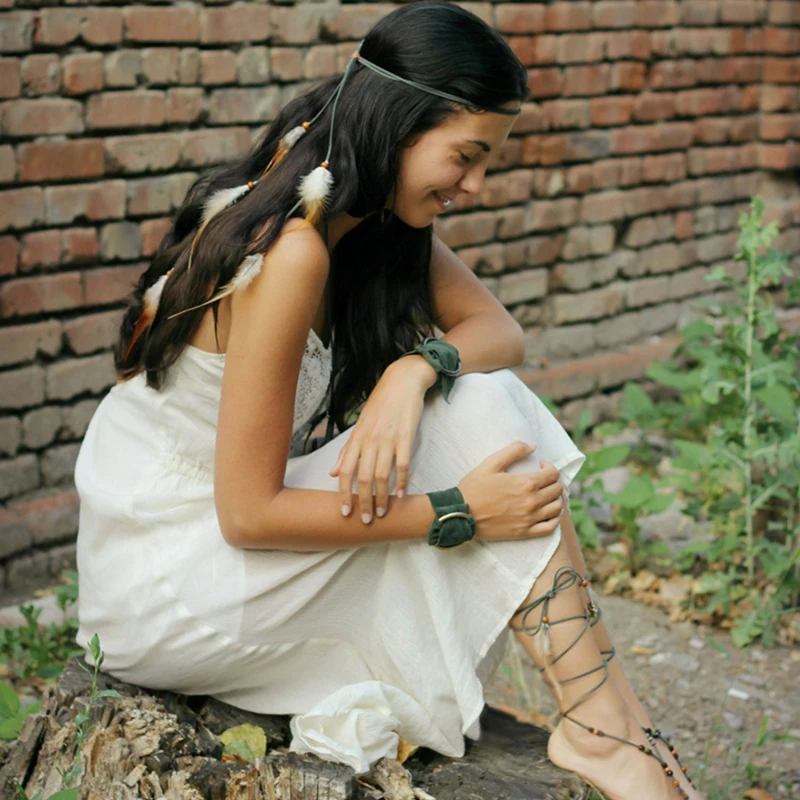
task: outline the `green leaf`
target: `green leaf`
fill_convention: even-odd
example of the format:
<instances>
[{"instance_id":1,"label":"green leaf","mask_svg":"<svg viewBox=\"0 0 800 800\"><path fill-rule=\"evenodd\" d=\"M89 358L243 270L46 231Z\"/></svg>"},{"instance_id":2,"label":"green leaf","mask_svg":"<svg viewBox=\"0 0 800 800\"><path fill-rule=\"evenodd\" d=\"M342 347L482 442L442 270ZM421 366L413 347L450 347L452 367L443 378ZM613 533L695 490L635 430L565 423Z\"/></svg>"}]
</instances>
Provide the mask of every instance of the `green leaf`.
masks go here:
<instances>
[{"instance_id":1,"label":"green leaf","mask_svg":"<svg viewBox=\"0 0 800 800\"><path fill-rule=\"evenodd\" d=\"M715 327L709 322L702 320L693 320L678 330L680 335L684 340L689 340L702 339L715 333Z\"/></svg>"},{"instance_id":2,"label":"green leaf","mask_svg":"<svg viewBox=\"0 0 800 800\"><path fill-rule=\"evenodd\" d=\"M20 734L23 724L23 718L12 717L1 720L0 723L0 740L11 741L15 740Z\"/></svg>"},{"instance_id":3,"label":"green leaf","mask_svg":"<svg viewBox=\"0 0 800 800\"><path fill-rule=\"evenodd\" d=\"M591 461L591 473L602 472L618 466L625 462L629 455L631 449L629 445L613 445L588 454Z\"/></svg>"},{"instance_id":4,"label":"green leaf","mask_svg":"<svg viewBox=\"0 0 800 800\"><path fill-rule=\"evenodd\" d=\"M633 476L627 481L622 490L617 497L618 504L623 508L628 509L638 509L654 497L655 491L651 480L640 476Z\"/></svg>"},{"instance_id":5,"label":"green leaf","mask_svg":"<svg viewBox=\"0 0 800 800\"><path fill-rule=\"evenodd\" d=\"M651 415L655 409L654 403L649 396L639 385L632 383L627 383L624 388L623 393L623 408L627 416L635 419Z\"/></svg>"},{"instance_id":6,"label":"green leaf","mask_svg":"<svg viewBox=\"0 0 800 800\"><path fill-rule=\"evenodd\" d=\"M798 412L798 405L789 389L780 383L758 389L754 394L776 418L788 425L795 426Z\"/></svg>"},{"instance_id":7,"label":"green leaf","mask_svg":"<svg viewBox=\"0 0 800 800\"><path fill-rule=\"evenodd\" d=\"M0 682L0 718L11 717L16 716L20 708L20 700L13 688L7 682Z\"/></svg>"},{"instance_id":8,"label":"green leaf","mask_svg":"<svg viewBox=\"0 0 800 800\"><path fill-rule=\"evenodd\" d=\"M50 796L47 800L79 800L78 788L67 789L61 790Z\"/></svg>"},{"instance_id":9,"label":"green leaf","mask_svg":"<svg viewBox=\"0 0 800 800\"><path fill-rule=\"evenodd\" d=\"M225 730L219 737L225 748L224 752L235 753L252 762L257 757L263 757L266 753L267 740L263 728L250 724L243 724Z\"/></svg>"},{"instance_id":10,"label":"green leaf","mask_svg":"<svg viewBox=\"0 0 800 800\"><path fill-rule=\"evenodd\" d=\"M119 698L123 696L116 690L108 689L110 690L105 690L101 691L96 694L96 698L110 697L115 698Z\"/></svg>"},{"instance_id":11,"label":"green leaf","mask_svg":"<svg viewBox=\"0 0 800 800\"><path fill-rule=\"evenodd\" d=\"M674 496L670 494L663 494L655 496L644 505L645 510L652 514L663 512L673 504L675 500Z\"/></svg>"}]
</instances>

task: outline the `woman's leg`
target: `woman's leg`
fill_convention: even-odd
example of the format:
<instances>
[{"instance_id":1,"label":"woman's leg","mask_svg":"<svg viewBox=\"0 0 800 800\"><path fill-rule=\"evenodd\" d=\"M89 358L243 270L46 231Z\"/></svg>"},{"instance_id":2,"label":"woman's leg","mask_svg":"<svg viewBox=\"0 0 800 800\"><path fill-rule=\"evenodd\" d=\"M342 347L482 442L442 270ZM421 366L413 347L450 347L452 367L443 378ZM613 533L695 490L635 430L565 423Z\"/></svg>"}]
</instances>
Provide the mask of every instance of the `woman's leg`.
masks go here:
<instances>
[{"instance_id":1,"label":"woman's leg","mask_svg":"<svg viewBox=\"0 0 800 800\"><path fill-rule=\"evenodd\" d=\"M597 645L609 667L609 677L624 700L637 722L643 729L658 732L651 720L648 713L629 682L618 659L614 657L615 651L595 598L593 601L598 613L591 625ZM565 543L570 560L577 571L588 579L588 571L582 553L575 528L569 513L565 510L561 523L562 539ZM681 775L682 767L673 748L665 744L663 738L658 738L662 755L677 775ZM700 796L688 780L684 778L682 785L692 799ZM588 611L589 601L588 593L583 597Z\"/></svg>"},{"instance_id":2,"label":"woman's leg","mask_svg":"<svg viewBox=\"0 0 800 800\"><path fill-rule=\"evenodd\" d=\"M658 758L648 754L652 747L621 693L609 678L609 667L603 660L592 630L593 616L586 608L583 572L577 571L571 559L566 539L562 537L560 545L544 570L536 580L530 594L509 622L517 638L552 687L563 718L550 738L548 753L555 764L575 772L591 782L612 800L640 800L643 796L655 800L673 800L687 796L673 769L664 762L664 745L657 748Z\"/></svg>"}]
</instances>

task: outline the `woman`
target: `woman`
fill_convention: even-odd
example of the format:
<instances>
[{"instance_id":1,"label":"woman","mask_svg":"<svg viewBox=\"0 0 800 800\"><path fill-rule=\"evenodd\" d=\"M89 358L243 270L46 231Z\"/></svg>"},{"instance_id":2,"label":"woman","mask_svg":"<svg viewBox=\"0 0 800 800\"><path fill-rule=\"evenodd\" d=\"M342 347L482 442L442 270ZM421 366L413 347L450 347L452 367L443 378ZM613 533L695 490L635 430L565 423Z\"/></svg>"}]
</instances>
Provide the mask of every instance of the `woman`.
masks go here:
<instances>
[{"instance_id":1,"label":"woman","mask_svg":"<svg viewBox=\"0 0 800 800\"><path fill-rule=\"evenodd\" d=\"M442 0L421 0L388 14L373 28L350 59L346 72L291 102L247 156L196 181L148 270L143 274L122 326L116 361L121 380L101 403L84 440L75 472L82 503L78 546L81 644L98 632L111 675L156 689L211 695L256 712L292 714L293 748L350 764L361 773L378 757L395 754L399 738L457 757L464 753L464 735L477 739L484 684L497 664L511 628L554 687L564 716L548 744L551 760L593 782L612 799L698 797L622 675L590 594L575 532L561 496L585 458L547 409L508 369L523 358L522 330L458 258L432 234L432 219L460 196L478 195L490 153L500 150L528 93L526 71L500 36L477 17ZM330 422L323 444L308 437L326 412ZM419 342L438 327L444 338Z\"/></svg>"}]
</instances>

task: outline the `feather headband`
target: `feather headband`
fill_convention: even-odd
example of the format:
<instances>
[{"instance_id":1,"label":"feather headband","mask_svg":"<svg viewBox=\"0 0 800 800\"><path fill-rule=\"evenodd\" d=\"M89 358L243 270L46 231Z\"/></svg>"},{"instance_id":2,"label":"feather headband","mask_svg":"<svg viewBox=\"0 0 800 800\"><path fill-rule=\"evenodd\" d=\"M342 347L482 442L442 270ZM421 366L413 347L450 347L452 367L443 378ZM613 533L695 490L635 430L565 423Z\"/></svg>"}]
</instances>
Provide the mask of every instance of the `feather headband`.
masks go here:
<instances>
[{"instance_id":1,"label":"feather headband","mask_svg":"<svg viewBox=\"0 0 800 800\"><path fill-rule=\"evenodd\" d=\"M187 267L190 271L195 247L202 233L214 217L243 198L279 164L290 150L333 101L327 154L319 166L301 178L299 185L300 200L286 213L287 220L302 203L305 221L313 226L317 224L327 209L334 180L329 168L329 160L332 152L336 108L344 86L353 67L358 63L385 77L466 106L503 114L518 115L522 109L507 109L494 106L483 106L440 90L402 77L380 67L359 54L365 40L363 38L349 60L339 85L314 118L292 129L282 137L273 157L259 178L242 185L218 191L207 199L200 225L192 241ZM249 284L261 270L262 259L255 254L245 258L230 281L203 303L170 315L169 319L212 303ZM155 283L149 303L145 303L137 327L137 338L153 321L168 272Z\"/></svg>"}]
</instances>

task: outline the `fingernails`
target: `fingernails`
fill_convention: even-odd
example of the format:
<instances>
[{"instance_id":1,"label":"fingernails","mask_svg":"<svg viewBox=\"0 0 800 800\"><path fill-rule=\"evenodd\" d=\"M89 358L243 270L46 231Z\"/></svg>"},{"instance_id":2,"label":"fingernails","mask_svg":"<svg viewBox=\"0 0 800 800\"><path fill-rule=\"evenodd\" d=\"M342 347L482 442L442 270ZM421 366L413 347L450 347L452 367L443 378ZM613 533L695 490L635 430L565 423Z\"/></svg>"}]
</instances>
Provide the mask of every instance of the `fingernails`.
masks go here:
<instances>
[{"instance_id":1,"label":"fingernails","mask_svg":"<svg viewBox=\"0 0 800 800\"><path fill-rule=\"evenodd\" d=\"M341 511L343 516L348 516L350 512L351 509L349 505L342 505L341 507Z\"/></svg>"},{"instance_id":2,"label":"fingernails","mask_svg":"<svg viewBox=\"0 0 800 800\"><path fill-rule=\"evenodd\" d=\"M406 492L402 489L399 489L397 492L397 497L400 498L404 497L405 493Z\"/></svg>"},{"instance_id":3,"label":"fingernails","mask_svg":"<svg viewBox=\"0 0 800 800\"><path fill-rule=\"evenodd\" d=\"M377 507L376 510L376 515L379 517L383 517L386 512L386 509L382 507Z\"/></svg>"},{"instance_id":4,"label":"fingernails","mask_svg":"<svg viewBox=\"0 0 800 800\"><path fill-rule=\"evenodd\" d=\"M364 512L361 516L364 523L365 524L369 524L373 516L369 513Z\"/></svg>"}]
</instances>

